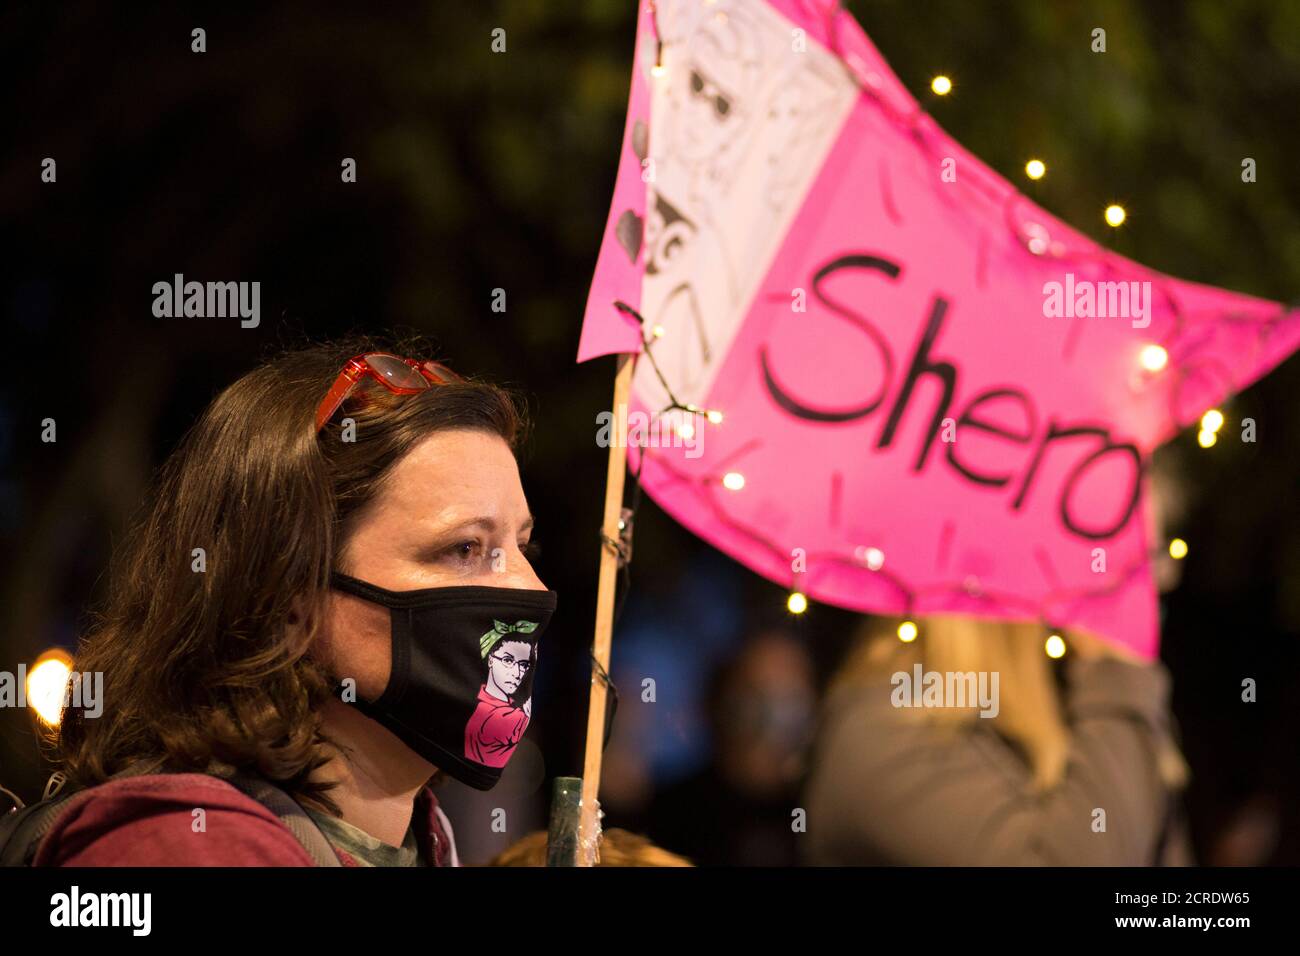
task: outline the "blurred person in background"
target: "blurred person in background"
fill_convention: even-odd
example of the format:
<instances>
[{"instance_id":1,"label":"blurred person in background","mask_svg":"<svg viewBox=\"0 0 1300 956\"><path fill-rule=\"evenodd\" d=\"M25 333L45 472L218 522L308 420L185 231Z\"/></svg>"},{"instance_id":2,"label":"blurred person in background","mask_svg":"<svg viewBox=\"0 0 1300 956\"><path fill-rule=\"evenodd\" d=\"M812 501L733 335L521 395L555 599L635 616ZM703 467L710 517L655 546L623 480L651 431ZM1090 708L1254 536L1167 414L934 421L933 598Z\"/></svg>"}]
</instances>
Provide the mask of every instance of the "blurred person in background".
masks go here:
<instances>
[{"instance_id":1,"label":"blurred person in background","mask_svg":"<svg viewBox=\"0 0 1300 956\"><path fill-rule=\"evenodd\" d=\"M657 843L686 855L698 865L795 865L799 862L792 815L798 801L816 710L813 665L803 644L780 630L766 630L744 640L735 654L716 668L706 700L714 754L708 767L657 794L650 809L648 832Z\"/></svg>"},{"instance_id":2,"label":"blurred person in background","mask_svg":"<svg viewBox=\"0 0 1300 956\"><path fill-rule=\"evenodd\" d=\"M809 863L828 865L1191 865L1190 843L1180 812L1180 794L1188 778L1169 708L1170 678L1160 662L1141 663L1085 634L1062 632L1069 649L1063 683L1044 649L1044 630L1038 625L939 615L918 621L920 636L910 643L900 642L895 626L869 620L829 688L806 795ZM916 666L938 674L999 674L995 707L957 706L898 706L896 674L914 675Z\"/></svg>"},{"instance_id":3,"label":"blurred person in background","mask_svg":"<svg viewBox=\"0 0 1300 956\"><path fill-rule=\"evenodd\" d=\"M1182 800L1190 776L1170 709L1170 675L1161 662L1142 662L1088 634L1061 631L1068 654L1058 661L1046 655L1042 625L939 615L919 621L919 636L911 643L900 642L897 621L866 618L827 691L806 798L809 815L808 861L820 864L996 865L1191 865L1193 860ZM922 673L998 675L995 717L971 707L894 707L895 674L915 675L918 664ZM1147 464L1147 540L1163 542L1165 529L1180 526L1187 506L1180 462L1162 453ZM1175 589L1183 566L1161 547L1152 551L1152 573L1161 594Z\"/></svg>"}]
</instances>

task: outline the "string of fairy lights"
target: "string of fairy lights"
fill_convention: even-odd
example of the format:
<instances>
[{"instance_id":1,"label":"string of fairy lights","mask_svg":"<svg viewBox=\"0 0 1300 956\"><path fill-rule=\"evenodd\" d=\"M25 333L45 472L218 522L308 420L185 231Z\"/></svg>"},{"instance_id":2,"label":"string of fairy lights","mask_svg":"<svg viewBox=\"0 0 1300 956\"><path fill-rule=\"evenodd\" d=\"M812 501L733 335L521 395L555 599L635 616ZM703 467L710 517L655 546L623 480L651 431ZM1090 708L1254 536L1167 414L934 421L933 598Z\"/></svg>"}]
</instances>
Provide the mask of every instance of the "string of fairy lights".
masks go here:
<instances>
[{"instance_id":1,"label":"string of fairy lights","mask_svg":"<svg viewBox=\"0 0 1300 956\"><path fill-rule=\"evenodd\" d=\"M837 17L849 15L833 4L826 12L829 46L866 96L870 96L886 116L904 127L921 149L933 150L925 123L930 117L918 106L909 113L900 113L883 95L883 80L854 55L840 49ZM665 334L662 326L652 325L632 307L621 301L615 307L641 324L642 352L668 398L668 404L652 416L653 421L675 412L685 416L676 428L682 439L695 437L694 418L703 418L709 425L720 426L724 420L722 410L704 408L678 399L654 357L653 344ZM1013 232L1030 253L1059 260L1089 258L1088 254L1074 256L1038 222L1012 222L1013 205L1024 198L1017 190L1001 198L995 189L972 177L965 182L988 197L1000 198ZM1116 575L1110 586L1076 591L1074 597L1100 596L1127 585L1136 573L1165 550L1173 560L1183 560L1190 550L1187 541L1173 536L1166 544L1138 557ZM858 546L849 562L841 555L820 556L827 560L866 570L892 581L913 606L917 594L885 570L885 555L878 547ZM743 472L735 468L698 478L678 472L665 456L656 456L656 463L686 482L694 480L707 496L717 487L732 493L741 491L747 483ZM1158 341L1140 344L1135 359L1144 379L1158 375L1170 367L1169 349ZM1196 438L1201 448L1213 447L1226 420L1222 411L1214 407L1201 414ZM1040 606L1035 610L1045 629L1044 652L1051 658L1063 658L1068 648L1060 628L1052 625ZM659 31L658 14L654 0L646 5L654 35L656 57L650 72L657 82L669 74L663 58L665 43ZM714 513L722 522L787 560L786 551L730 517L712 498ZM1153 274L1152 282L1167 303L1174 320L1167 343L1181 334L1185 315L1160 275ZM793 615L805 614L810 602L800 583L808 571L793 572L785 607ZM632 519L639 507L642 470L651 450L641 447L634 471L634 505L625 511L624 531L630 537ZM1111 202L1102 209L1102 221L1112 229L1120 229L1129 217L1122 204ZM913 643L922 633L914 615L907 612L896 630L902 643ZM1025 162L1024 173L1029 180L1040 181L1048 174L1047 162L1038 156ZM949 75L933 76L929 87L936 96L947 97L955 87ZM1276 315L1257 321L1262 328L1287 316L1290 310L1284 307ZM1171 410L1177 406L1178 392L1185 380L1180 377L1170 389ZM954 590L984 594L967 581L957 586L929 590ZM1072 595L1050 594L1048 600L1058 601ZM630 541L624 556L630 559ZM1016 598L1004 596L1010 605Z\"/></svg>"},{"instance_id":2,"label":"string of fairy lights","mask_svg":"<svg viewBox=\"0 0 1300 956\"><path fill-rule=\"evenodd\" d=\"M640 313L625 302L615 301L614 308L637 322L641 328L642 352L668 398L668 402L652 415L653 421L673 412L704 418L708 424L722 425L722 412L678 399L654 355L654 342L665 335L661 325L650 326ZM615 621L619 620L630 586L631 538L635 515L639 510L642 492L642 473L646 461L652 454L650 448L636 446L629 439L628 447L640 447L633 473L633 493L631 506L624 509L619 524L619 540L605 539L604 544L617 554L624 579L624 588L616 607ZM860 546L855 549L853 567L866 569L885 578L893 577L884 569L885 553L876 547ZM1156 555L1154 551L1132 562L1118 574L1111 586L1076 592L1079 596L1099 596L1125 587L1137 571ZM712 474L696 480L705 491L719 486L731 492L742 490L746 486L743 473L729 469L720 475ZM797 582L808 572L793 572L794 582L787 593L786 609L795 616L805 613L809 606L807 595ZM724 524L748 536L775 554L786 555L783 550L754 531L735 521L715 504L715 514ZM1046 634L1044 650L1049 657L1060 658L1066 653L1067 644L1059 629L1047 623L1046 615L1038 614L1043 618ZM907 614L897 627L897 637L904 643L912 643L921 633L913 614ZM1168 552L1176 561L1186 557L1189 548L1183 538L1172 538L1168 544ZM917 594L893 578L902 593L906 594L909 606L915 602ZM821 558L828 563L843 562L839 555L808 555L809 561ZM678 433L684 437L694 434L694 427L687 421L678 425ZM967 594L984 592L966 582L961 586ZM666 458L656 458L658 465L675 471ZM954 590L947 586L930 590ZM1006 596L1005 603L1010 604L1014 600ZM690 479L677 472L679 478Z\"/></svg>"},{"instance_id":3,"label":"string of fairy lights","mask_svg":"<svg viewBox=\"0 0 1300 956\"><path fill-rule=\"evenodd\" d=\"M1211 408L1201 416L1198 432L1198 443L1203 448L1211 448L1217 441L1217 436L1225 421L1224 415L1220 410ZM1162 371L1169 362L1168 351L1161 345L1149 342L1139 351L1138 362L1145 371L1153 373ZM1104 222L1114 230L1120 227L1127 221L1127 210L1119 203L1110 203L1103 209L1102 216ZM1043 179L1047 171L1046 163L1040 158L1031 158L1025 163L1024 172L1028 178L1035 181ZM953 82L948 76L940 74L931 79L930 89L938 96L947 96L953 91ZM1187 543L1177 538L1170 542L1170 554L1179 560L1187 554Z\"/></svg>"}]
</instances>

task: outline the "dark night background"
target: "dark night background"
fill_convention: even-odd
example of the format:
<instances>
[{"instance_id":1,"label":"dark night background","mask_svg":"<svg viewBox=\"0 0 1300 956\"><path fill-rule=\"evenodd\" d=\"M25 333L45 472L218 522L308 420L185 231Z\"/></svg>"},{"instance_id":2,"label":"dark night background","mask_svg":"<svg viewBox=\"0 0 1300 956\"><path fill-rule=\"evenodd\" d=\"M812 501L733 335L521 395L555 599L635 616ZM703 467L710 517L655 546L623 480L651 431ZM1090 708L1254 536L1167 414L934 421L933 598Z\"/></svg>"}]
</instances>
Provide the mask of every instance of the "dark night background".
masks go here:
<instances>
[{"instance_id":1,"label":"dark night background","mask_svg":"<svg viewBox=\"0 0 1300 956\"><path fill-rule=\"evenodd\" d=\"M606 451L594 444L595 416L610 400L614 359L574 365L579 325L612 189L627 97L634 31L634 0L477 2L350 5L269 2L253 13L215 6L186 12L107 3L5 5L0 20L7 139L0 171L6 373L0 383L0 669L13 670L55 644L69 648L105 583L101 574L160 462L210 399L278 343L348 331L411 327L433 336L451 365L516 386L528 395L537 427L521 462L543 549L537 571L561 596L539 679L533 749L497 794L448 796L470 862L545 822L546 777L580 773ZM1057 3L876 0L848 5L902 78L959 140L1053 212L1160 271L1283 301L1300 297L1300 123L1300 4L1277 0ZM1205 452L1187 432L1160 453L1161 464L1179 476L1188 501L1174 533L1191 543L1179 588L1165 597L1164 659L1174 675L1175 707L1194 777L1187 801L1200 860L1300 863L1296 636L1300 635L1299 359L1225 405L1227 435L1244 416L1259 423L1256 445L1226 440ZM757 628L785 621L806 645L820 682L834 665L855 621L848 614L820 606L787 623L783 593L704 546L647 502L637 523L635 588L622 624L641 635L618 715L678 749L645 767L611 761L611 795L606 826L651 826L646 794L708 761L696 692L653 706L639 702L641 673L703 689L714 666ZM243 330L236 319L154 319L151 285L180 271L189 279L261 281L262 325ZM35 798L46 776L27 711L0 709L0 783ZM509 836L485 837L487 814L505 801L519 808ZM1126 205L1130 221L1111 233L1099 213L1112 200ZM1255 853L1232 852L1243 825L1264 834ZM928 94L928 78L942 71L956 86L943 101ZM1033 184L1021 172L1030 155L1047 160L1048 177ZM1240 703L1241 678L1259 680L1259 703ZM356 158L358 183L339 182L342 158ZM1090 31L1106 28L1108 53L1089 52ZM40 182L43 158L57 159L58 183ZM40 421L57 420L58 443L41 443ZM207 30L207 53L190 52L192 28ZM1257 159L1258 182L1241 182L1242 158ZM507 30L507 53L490 52L493 28ZM506 290L507 312L490 309L495 288ZM683 669L682 646L699 652Z\"/></svg>"}]
</instances>

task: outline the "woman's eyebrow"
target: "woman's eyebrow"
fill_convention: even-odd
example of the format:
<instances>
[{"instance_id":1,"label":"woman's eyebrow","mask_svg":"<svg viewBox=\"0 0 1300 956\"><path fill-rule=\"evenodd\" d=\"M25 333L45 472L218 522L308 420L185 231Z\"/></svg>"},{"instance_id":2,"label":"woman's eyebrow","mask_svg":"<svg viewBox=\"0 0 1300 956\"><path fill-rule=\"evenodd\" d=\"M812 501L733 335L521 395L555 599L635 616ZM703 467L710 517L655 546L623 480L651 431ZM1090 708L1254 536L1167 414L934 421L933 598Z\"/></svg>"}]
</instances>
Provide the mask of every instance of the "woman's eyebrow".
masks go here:
<instances>
[{"instance_id":1,"label":"woman's eyebrow","mask_svg":"<svg viewBox=\"0 0 1300 956\"><path fill-rule=\"evenodd\" d=\"M441 536L450 536L473 529L478 529L490 534L498 531L498 523L493 517L484 515L458 521L450 525L437 529L437 533ZM534 528L535 522L534 516L530 513L521 524L519 530L519 534L526 534Z\"/></svg>"},{"instance_id":2,"label":"woman's eyebrow","mask_svg":"<svg viewBox=\"0 0 1300 956\"><path fill-rule=\"evenodd\" d=\"M497 525L493 518L486 516L479 516L455 521L449 524L436 527L432 529L439 537L448 537L472 530L480 530L490 533L496 530Z\"/></svg>"}]
</instances>

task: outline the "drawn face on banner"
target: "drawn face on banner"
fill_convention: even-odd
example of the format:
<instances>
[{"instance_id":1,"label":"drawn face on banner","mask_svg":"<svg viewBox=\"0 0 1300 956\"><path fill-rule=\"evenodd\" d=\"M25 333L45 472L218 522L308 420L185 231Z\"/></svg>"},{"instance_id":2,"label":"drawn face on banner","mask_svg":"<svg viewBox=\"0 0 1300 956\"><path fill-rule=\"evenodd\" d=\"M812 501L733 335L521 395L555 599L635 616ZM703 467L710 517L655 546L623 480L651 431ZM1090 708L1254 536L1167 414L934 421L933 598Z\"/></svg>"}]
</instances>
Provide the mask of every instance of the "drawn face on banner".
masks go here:
<instances>
[{"instance_id":1,"label":"drawn face on banner","mask_svg":"<svg viewBox=\"0 0 1300 956\"><path fill-rule=\"evenodd\" d=\"M672 353L678 398L694 402L706 395L732 337L760 280L762 261L770 257L797 205L794 200L854 98L832 58L820 50L794 51L788 24L761 5L734 3L660 6L659 12L667 74L650 82L659 107L650 121L649 156L654 174L647 188L643 304L664 332L661 353ZM668 402L650 368L638 369L637 388L651 407L662 408Z\"/></svg>"},{"instance_id":2,"label":"drawn face on banner","mask_svg":"<svg viewBox=\"0 0 1300 956\"><path fill-rule=\"evenodd\" d=\"M669 118L666 131L672 145L667 153L673 163L684 163L697 185L702 180L722 186L735 151L741 144L753 116L755 89L761 78L755 30L744 10L720 4L691 23L682 43L673 45L673 53L684 61L673 73L665 91Z\"/></svg>"}]
</instances>

